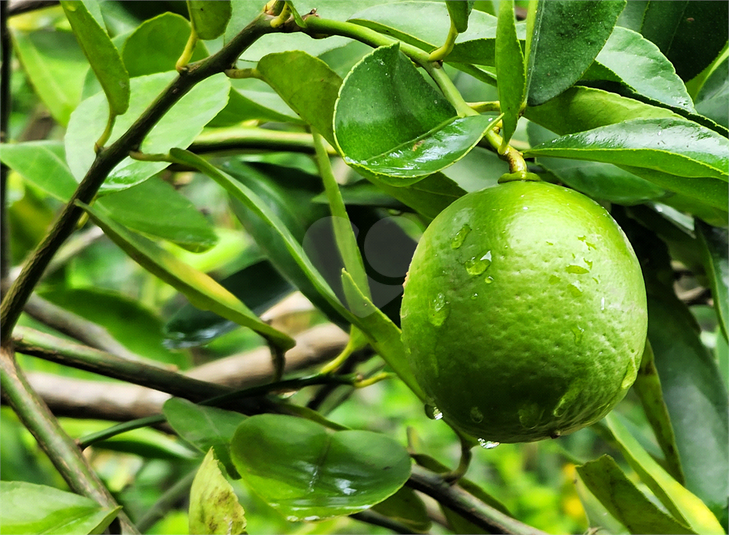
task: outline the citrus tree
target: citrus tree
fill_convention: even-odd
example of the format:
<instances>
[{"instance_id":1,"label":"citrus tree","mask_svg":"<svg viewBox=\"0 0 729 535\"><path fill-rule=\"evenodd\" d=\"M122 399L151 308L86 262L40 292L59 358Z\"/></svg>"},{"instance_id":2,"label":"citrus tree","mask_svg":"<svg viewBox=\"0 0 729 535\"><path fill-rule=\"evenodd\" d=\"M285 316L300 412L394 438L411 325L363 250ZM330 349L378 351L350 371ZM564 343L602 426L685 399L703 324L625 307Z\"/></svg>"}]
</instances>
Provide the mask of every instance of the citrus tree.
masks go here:
<instances>
[{"instance_id":1,"label":"citrus tree","mask_svg":"<svg viewBox=\"0 0 729 535\"><path fill-rule=\"evenodd\" d=\"M388 533L726 533L729 468L727 417L729 86L726 1L455 1L314 0L145 2L0 1L2 12L2 369L2 465L0 533Z\"/></svg>"}]
</instances>

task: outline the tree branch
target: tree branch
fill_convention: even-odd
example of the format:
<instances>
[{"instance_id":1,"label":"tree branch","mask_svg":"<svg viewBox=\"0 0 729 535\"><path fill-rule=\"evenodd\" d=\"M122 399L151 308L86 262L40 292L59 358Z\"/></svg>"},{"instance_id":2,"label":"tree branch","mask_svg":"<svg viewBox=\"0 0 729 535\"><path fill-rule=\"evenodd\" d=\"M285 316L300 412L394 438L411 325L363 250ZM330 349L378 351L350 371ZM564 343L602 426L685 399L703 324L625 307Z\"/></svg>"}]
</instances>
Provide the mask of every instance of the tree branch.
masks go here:
<instances>
[{"instance_id":1,"label":"tree branch","mask_svg":"<svg viewBox=\"0 0 729 535\"><path fill-rule=\"evenodd\" d=\"M147 134L166 113L177 102L199 82L230 67L244 50L264 34L277 31L270 26L271 17L262 13L217 53L205 60L189 66L166 88L154 102L116 142L100 151L90 168L49 232L38 246L10 288L0 308L0 342L6 344L25 304L44 271L59 248L74 230L83 212L76 204L77 200L87 204L91 202L108 175L132 150L137 149Z\"/></svg>"},{"instance_id":2,"label":"tree branch","mask_svg":"<svg viewBox=\"0 0 729 535\"><path fill-rule=\"evenodd\" d=\"M14 356L8 348L2 347L0 352L0 377L3 398L10 404L24 425L34 436L51 461L72 490L95 501L106 508L116 508L118 505L74 442L65 432L40 398L33 391L17 365ZM117 519L121 526L121 533L138 534L139 532L124 513L120 512Z\"/></svg>"}]
</instances>

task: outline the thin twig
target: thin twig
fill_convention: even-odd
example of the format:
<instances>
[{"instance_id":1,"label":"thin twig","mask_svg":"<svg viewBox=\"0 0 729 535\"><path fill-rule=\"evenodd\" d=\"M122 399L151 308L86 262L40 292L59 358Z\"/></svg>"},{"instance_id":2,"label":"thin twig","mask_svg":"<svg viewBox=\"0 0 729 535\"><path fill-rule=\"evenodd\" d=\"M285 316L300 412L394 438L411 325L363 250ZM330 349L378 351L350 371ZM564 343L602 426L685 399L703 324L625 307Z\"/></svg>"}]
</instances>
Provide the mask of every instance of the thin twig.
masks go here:
<instances>
[{"instance_id":1,"label":"thin twig","mask_svg":"<svg viewBox=\"0 0 729 535\"><path fill-rule=\"evenodd\" d=\"M66 239L70 236L84 212L76 203L90 203L108 175L131 151L137 149L150 130L175 104L199 82L229 67L244 50L264 34L275 31L270 25L271 17L262 13L217 53L205 60L189 66L161 93L155 101L116 142L100 151L90 168L49 232L40 243L9 290L0 308L0 342L6 344L25 304L52 258Z\"/></svg>"},{"instance_id":2,"label":"thin twig","mask_svg":"<svg viewBox=\"0 0 729 535\"><path fill-rule=\"evenodd\" d=\"M0 377L3 398L10 404L26 428L31 432L56 468L73 491L94 500L104 507L112 509L118 505L74 442L61 427L56 419L45 404L33 391L15 361L14 356L8 348L0 348ZM121 526L121 533L138 534L139 532L124 513L119 512L117 519Z\"/></svg>"}]
</instances>

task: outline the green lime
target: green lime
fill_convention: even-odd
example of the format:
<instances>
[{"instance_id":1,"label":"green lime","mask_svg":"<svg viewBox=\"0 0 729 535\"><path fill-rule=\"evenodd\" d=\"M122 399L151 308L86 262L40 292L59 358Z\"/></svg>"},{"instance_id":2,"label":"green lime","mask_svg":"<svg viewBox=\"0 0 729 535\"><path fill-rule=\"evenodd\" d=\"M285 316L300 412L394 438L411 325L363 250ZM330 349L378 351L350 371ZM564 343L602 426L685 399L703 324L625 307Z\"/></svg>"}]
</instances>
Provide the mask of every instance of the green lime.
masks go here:
<instances>
[{"instance_id":1,"label":"green lime","mask_svg":"<svg viewBox=\"0 0 729 535\"><path fill-rule=\"evenodd\" d=\"M636 377L646 338L647 316L645 287L638 260L623 231L601 206L578 192L546 183L514 181L463 196L438 215L425 232L415 251L405 288L401 312L403 336L415 376L439 413L452 425L484 441L506 443L532 441L567 434L601 419L623 398Z\"/></svg>"}]
</instances>

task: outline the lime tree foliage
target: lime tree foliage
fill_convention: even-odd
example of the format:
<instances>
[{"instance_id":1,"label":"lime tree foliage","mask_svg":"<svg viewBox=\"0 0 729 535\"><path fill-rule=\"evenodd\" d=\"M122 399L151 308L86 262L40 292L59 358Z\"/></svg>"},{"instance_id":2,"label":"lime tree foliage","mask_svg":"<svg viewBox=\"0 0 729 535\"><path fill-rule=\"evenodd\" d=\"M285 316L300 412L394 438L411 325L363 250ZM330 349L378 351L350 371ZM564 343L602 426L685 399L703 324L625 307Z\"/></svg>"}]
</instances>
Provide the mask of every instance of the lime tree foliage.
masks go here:
<instances>
[{"instance_id":1,"label":"lime tree foliage","mask_svg":"<svg viewBox=\"0 0 729 535\"><path fill-rule=\"evenodd\" d=\"M2 2L1 164L2 168L1 438L0 533L613 533L726 533L729 468L727 417L729 290L727 227L729 151L728 3L707 1L452 1L316 0L144 2L102 1L21 2Z\"/></svg>"}]
</instances>

